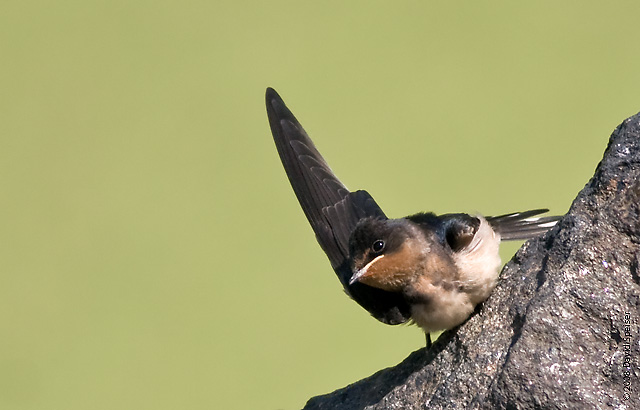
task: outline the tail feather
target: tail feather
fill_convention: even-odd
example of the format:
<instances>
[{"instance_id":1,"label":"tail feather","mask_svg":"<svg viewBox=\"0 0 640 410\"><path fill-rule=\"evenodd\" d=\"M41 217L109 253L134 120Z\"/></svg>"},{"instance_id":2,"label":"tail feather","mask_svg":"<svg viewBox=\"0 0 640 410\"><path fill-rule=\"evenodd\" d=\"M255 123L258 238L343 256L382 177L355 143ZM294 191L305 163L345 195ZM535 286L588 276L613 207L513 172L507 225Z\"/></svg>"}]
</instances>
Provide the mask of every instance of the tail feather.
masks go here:
<instances>
[{"instance_id":1,"label":"tail feather","mask_svg":"<svg viewBox=\"0 0 640 410\"><path fill-rule=\"evenodd\" d=\"M562 218L559 216L554 216L536 217L539 215L548 212L548 209L536 209L528 211L513 213L492 217L487 217L486 219L495 231L500 234L502 240L527 240L538 236L544 233L553 227Z\"/></svg>"}]
</instances>

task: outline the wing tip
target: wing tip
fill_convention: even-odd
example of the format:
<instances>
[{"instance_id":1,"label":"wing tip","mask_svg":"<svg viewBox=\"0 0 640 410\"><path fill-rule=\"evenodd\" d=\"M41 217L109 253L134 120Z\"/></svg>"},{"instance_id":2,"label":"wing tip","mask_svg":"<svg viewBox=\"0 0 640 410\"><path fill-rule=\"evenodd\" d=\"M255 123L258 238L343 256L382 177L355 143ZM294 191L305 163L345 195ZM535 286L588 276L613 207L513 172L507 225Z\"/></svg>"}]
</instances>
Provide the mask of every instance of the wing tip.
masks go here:
<instances>
[{"instance_id":1,"label":"wing tip","mask_svg":"<svg viewBox=\"0 0 640 410\"><path fill-rule=\"evenodd\" d=\"M268 101L274 98L279 98L279 94L271 87L267 87L266 89L265 96L267 101Z\"/></svg>"},{"instance_id":2,"label":"wing tip","mask_svg":"<svg viewBox=\"0 0 640 410\"><path fill-rule=\"evenodd\" d=\"M267 87L265 94L265 99L267 111L268 116L273 123L285 120L295 123L297 123L297 120L293 114L288 108L279 94L272 87Z\"/></svg>"}]
</instances>

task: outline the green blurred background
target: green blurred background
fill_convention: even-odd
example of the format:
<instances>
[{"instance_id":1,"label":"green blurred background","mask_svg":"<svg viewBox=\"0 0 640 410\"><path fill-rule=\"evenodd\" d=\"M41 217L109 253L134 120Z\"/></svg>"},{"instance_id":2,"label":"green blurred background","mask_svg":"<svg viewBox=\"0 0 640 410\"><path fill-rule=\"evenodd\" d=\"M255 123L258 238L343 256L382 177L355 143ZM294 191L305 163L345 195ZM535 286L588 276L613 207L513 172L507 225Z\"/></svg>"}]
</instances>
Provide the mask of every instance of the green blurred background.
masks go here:
<instances>
[{"instance_id":1,"label":"green blurred background","mask_svg":"<svg viewBox=\"0 0 640 410\"><path fill-rule=\"evenodd\" d=\"M0 7L0 409L290 409L302 407L307 398L334 390L396 363L425 344L417 327L381 325L344 295L297 203L277 157L265 116L264 89L275 87L306 128L335 171L351 189L367 188L391 217L419 211L501 213L543 206L562 214L593 173L614 127L640 109L639 2L525 2L309 1L4 1ZM520 244L506 245L502 259L507 261Z\"/></svg>"}]
</instances>

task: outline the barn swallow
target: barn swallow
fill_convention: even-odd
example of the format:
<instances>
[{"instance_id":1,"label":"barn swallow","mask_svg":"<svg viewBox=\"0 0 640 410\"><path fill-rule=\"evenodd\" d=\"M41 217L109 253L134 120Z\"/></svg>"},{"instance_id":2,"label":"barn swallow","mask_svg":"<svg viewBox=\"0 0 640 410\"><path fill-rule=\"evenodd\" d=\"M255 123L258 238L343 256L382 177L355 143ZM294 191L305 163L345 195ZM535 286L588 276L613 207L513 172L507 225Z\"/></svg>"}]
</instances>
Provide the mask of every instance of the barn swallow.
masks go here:
<instances>
[{"instance_id":1,"label":"barn swallow","mask_svg":"<svg viewBox=\"0 0 640 410\"><path fill-rule=\"evenodd\" d=\"M476 305L486 300L496 285L501 262L498 251L501 240L526 240L542 234L555 225L560 218L555 216L538 217L548 209L538 209L493 217L473 216L462 213L436 215L427 211L396 219L388 219L370 194L363 190L349 191L332 171L303 128L274 89L268 88L266 92L267 115L278 152L292 187L321 247L324 251L347 294L380 321L390 325L413 322L424 330L430 346L430 333L455 327L463 322L471 315Z\"/></svg>"}]
</instances>

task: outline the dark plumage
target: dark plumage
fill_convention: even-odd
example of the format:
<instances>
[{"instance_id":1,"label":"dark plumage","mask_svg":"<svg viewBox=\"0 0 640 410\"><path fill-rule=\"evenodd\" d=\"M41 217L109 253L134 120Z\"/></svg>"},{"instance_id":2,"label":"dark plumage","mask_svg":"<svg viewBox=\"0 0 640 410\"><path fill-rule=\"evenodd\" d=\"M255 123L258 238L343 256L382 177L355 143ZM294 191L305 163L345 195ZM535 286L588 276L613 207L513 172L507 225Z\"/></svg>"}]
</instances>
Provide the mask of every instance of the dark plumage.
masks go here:
<instances>
[{"instance_id":1,"label":"dark plumage","mask_svg":"<svg viewBox=\"0 0 640 410\"><path fill-rule=\"evenodd\" d=\"M398 324L406 322L410 317L409 306L401 295L384 291L359 283L348 287L348 283L353 273L350 267L348 245L350 235L359 220L369 217L385 217L383 212L371 196L364 190L350 192L335 176L302 127L274 89L268 88L266 94L266 102L269 121L276 146L290 182L304 212L316 235L317 240L329 259L333 268L348 294L376 318L386 324Z\"/></svg>"}]
</instances>

